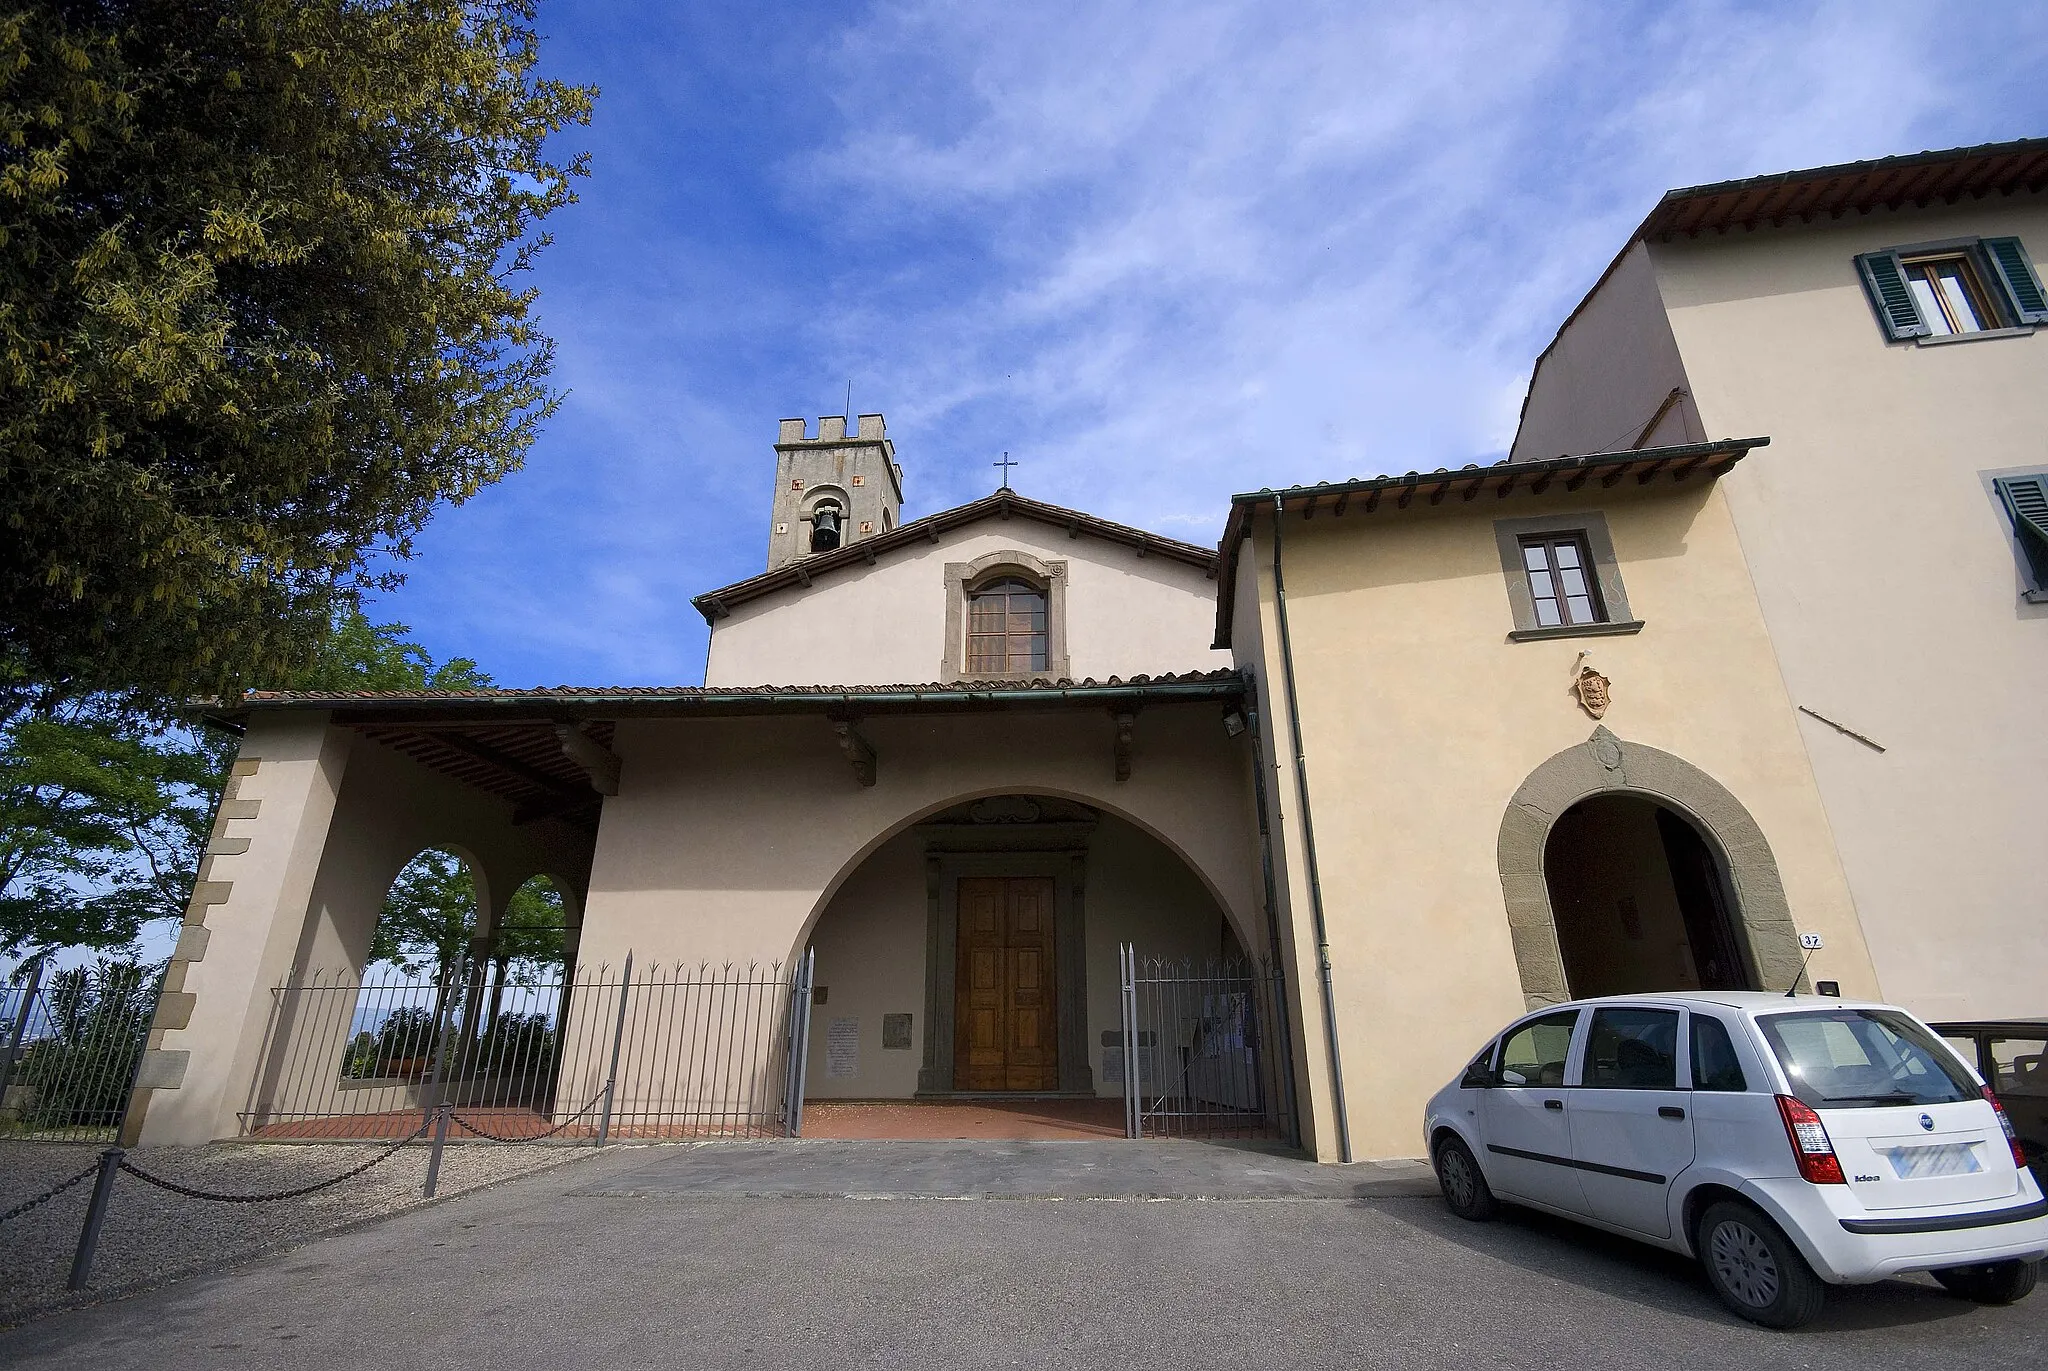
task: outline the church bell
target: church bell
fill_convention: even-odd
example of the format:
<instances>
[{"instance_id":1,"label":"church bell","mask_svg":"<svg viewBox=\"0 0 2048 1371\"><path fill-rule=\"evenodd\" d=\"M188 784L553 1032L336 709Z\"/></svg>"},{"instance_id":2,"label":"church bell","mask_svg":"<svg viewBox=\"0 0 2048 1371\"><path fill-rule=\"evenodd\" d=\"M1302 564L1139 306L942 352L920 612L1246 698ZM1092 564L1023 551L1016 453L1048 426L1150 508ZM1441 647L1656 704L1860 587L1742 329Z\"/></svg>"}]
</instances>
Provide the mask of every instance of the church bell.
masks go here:
<instances>
[{"instance_id":1,"label":"church bell","mask_svg":"<svg viewBox=\"0 0 2048 1371\"><path fill-rule=\"evenodd\" d=\"M826 504L818 507L812 514L813 531L811 537L811 551L816 552L835 550L841 543L841 515L837 506Z\"/></svg>"}]
</instances>

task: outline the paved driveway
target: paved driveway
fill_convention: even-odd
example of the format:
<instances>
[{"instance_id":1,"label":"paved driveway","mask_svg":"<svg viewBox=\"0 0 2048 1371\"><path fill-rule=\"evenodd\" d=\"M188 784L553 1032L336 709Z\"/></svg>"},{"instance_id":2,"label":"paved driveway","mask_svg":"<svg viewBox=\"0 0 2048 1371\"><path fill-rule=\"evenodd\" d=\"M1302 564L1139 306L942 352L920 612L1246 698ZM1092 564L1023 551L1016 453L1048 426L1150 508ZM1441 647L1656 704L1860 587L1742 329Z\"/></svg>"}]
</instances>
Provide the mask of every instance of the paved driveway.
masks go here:
<instances>
[{"instance_id":1,"label":"paved driveway","mask_svg":"<svg viewBox=\"0 0 2048 1371\"><path fill-rule=\"evenodd\" d=\"M625 1151L420 1210L261 1263L0 1333L0 1364L22 1368L375 1367L1421 1367L2040 1367L2048 1340L2048 1297L1990 1311L1952 1299L1922 1278L1836 1292L1820 1324L1789 1336L1755 1329L1723 1313L1689 1263L1531 1215L1479 1227L1450 1218L1417 1167L1320 1168L1264 1153L1187 1144L810 1142Z\"/></svg>"}]
</instances>

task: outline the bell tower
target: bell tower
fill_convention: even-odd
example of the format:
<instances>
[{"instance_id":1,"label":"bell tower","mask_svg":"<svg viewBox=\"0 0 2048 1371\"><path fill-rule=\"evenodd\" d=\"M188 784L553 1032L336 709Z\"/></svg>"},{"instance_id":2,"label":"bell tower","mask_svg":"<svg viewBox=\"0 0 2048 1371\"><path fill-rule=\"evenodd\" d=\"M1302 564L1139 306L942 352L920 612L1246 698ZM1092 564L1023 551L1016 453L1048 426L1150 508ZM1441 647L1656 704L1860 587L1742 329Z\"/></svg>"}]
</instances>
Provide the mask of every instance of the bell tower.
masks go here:
<instances>
[{"instance_id":1,"label":"bell tower","mask_svg":"<svg viewBox=\"0 0 2048 1371\"><path fill-rule=\"evenodd\" d=\"M894 460L894 449L880 414L858 415L857 431L849 436L844 415L820 418L816 438L806 437L806 420L797 418L780 420L767 569L771 571L811 555L826 552L887 532L897 526L901 502L901 470Z\"/></svg>"}]
</instances>

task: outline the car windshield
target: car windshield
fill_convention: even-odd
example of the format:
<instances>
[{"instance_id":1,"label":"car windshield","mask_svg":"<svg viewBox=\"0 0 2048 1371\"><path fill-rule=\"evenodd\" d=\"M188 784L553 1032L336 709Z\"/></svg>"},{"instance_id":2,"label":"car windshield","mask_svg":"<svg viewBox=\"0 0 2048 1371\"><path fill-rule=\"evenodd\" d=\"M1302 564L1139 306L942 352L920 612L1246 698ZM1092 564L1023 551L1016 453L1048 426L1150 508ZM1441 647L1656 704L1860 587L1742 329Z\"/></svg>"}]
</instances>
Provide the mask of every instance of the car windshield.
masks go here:
<instances>
[{"instance_id":1,"label":"car windshield","mask_svg":"<svg viewBox=\"0 0 2048 1371\"><path fill-rule=\"evenodd\" d=\"M1893 1011L1842 1009L1764 1015L1759 1021L1799 1100L1813 1107L1843 1108L1946 1103L1975 1097L1980 1092L1933 1036L1902 1014Z\"/></svg>"}]
</instances>

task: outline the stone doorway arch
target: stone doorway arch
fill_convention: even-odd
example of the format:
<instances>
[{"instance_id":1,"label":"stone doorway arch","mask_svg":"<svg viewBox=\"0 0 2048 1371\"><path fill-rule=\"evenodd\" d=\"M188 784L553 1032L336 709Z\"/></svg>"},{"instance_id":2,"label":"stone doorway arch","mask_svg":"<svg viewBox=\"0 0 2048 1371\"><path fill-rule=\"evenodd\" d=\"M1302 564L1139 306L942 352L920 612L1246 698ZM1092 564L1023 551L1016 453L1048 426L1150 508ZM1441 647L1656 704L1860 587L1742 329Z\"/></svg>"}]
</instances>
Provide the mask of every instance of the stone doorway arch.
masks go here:
<instances>
[{"instance_id":1,"label":"stone doorway arch","mask_svg":"<svg viewBox=\"0 0 2048 1371\"><path fill-rule=\"evenodd\" d=\"M1783 989L1800 976L1802 957L1776 861L1758 824L1735 796L1705 772L1671 753L1621 739L1602 725L1584 743L1554 754L1528 776L1508 804L1498 835L1497 858L1512 943L1525 1002L1532 1009L1571 998L1544 864L1546 843L1555 821L1575 804L1597 795L1634 792L1675 810L1693 822L1714 851L1735 901L1735 930L1752 983L1767 989Z\"/></svg>"}]
</instances>

